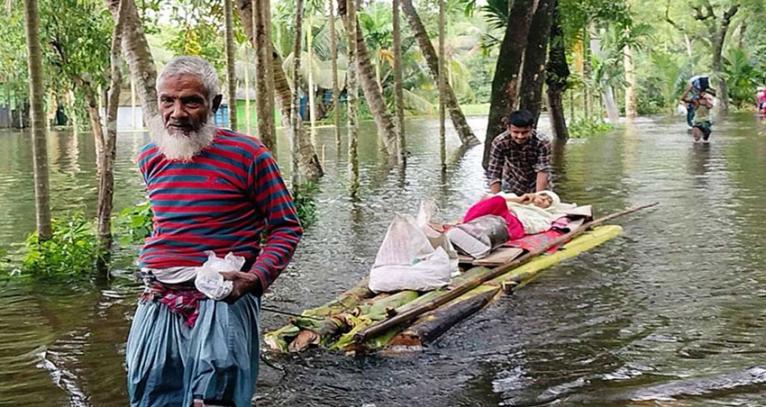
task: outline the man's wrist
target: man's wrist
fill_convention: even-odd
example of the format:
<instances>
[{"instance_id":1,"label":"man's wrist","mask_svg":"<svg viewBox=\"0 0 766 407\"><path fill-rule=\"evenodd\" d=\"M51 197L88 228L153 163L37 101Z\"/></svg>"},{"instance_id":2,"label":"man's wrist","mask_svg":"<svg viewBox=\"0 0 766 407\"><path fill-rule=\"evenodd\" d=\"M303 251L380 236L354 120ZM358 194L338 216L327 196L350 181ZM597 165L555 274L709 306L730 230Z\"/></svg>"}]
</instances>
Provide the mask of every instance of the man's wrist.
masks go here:
<instances>
[{"instance_id":1,"label":"man's wrist","mask_svg":"<svg viewBox=\"0 0 766 407\"><path fill-rule=\"evenodd\" d=\"M250 280L248 286L247 291L257 296L261 296L263 291L262 285L259 277L253 272L249 272L251 273L246 273L250 276Z\"/></svg>"}]
</instances>

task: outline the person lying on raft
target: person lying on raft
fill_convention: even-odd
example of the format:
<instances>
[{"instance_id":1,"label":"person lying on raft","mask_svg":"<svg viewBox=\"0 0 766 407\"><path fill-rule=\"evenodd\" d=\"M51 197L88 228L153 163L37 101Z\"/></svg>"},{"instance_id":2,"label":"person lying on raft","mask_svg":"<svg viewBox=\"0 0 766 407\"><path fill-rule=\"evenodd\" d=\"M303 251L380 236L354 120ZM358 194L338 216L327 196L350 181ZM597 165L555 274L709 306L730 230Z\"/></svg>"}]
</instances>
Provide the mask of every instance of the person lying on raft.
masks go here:
<instances>
[{"instance_id":1,"label":"person lying on raft","mask_svg":"<svg viewBox=\"0 0 766 407\"><path fill-rule=\"evenodd\" d=\"M514 194L502 194L490 195L471 206L467 211L462 222L468 222L479 217L487 215L494 215L499 216L506 220L508 231L509 239L514 240L529 234L535 234L549 230L554 221L564 215L563 211L572 208L572 204L563 204L557 194L548 190L544 190L534 193L529 193L518 196Z\"/></svg>"}]
</instances>

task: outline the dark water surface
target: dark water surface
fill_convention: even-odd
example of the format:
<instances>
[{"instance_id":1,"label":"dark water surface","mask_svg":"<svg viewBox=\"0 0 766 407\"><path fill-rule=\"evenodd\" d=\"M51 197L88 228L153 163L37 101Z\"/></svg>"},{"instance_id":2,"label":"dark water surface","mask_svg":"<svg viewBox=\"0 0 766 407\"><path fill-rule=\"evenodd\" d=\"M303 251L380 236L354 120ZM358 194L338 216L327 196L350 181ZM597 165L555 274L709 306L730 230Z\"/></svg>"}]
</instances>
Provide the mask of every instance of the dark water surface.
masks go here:
<instances>
[{"instance_id":1,"label":"dark water surface","mask_svg":"<svg viewBox=\"0 0 766 407\"><path fill-rule=\"evenodd\" d=\"M534 405L647 406L766 405L766 262L762 238L766 233L766 126L749 115L735 115L715 127L711 145L692 145L683 120L643 120L605 136L572 141L557 158L557 189L567 201L595 204L597 215L652 201L661 201L661 207L621 220L625 234L599 248L551 269L535 282L510 297L505 297L455 328L422 353L391 357L354 358L318 351L270 360L272 366L262 365L256 404L264 406L405 406L527 406ZM332 128L319 130L326 173L318 199L318 223L307 232L293 262L266 297L265 305L293 311L321 304L353 284L367 272L394 212L415 213L421 198L434 197L446 219L454 219L483 192L480 146L461 154L454 134L448 139L450 164L446 175L439 172L437 121L423 120L408 122L410 162L404 175L383 165L372 126L363 129L361 151L362 199L355 203L346 197L346 144L337 155ZM111 285L77 285L0 281L0 406L125 406L124 343L139 287L132 279L134 250L122 250ZM0 247L7 248L33 230L34 208L30 146L26 134L2 132L0 144ZM90 134L52 133L49 144L53 209L58 214L73 210L94 213L96 193L94 149ZM119 135L116 209L141 201L144 192L133 160L146 135L131 133ZM265 312L262 320L266 329L281 326L285 318ZM287 141L283 138L277 154L289 180ZM478 135L484 132L485 118L471 121Z\"/></svg>"}]
</instances>

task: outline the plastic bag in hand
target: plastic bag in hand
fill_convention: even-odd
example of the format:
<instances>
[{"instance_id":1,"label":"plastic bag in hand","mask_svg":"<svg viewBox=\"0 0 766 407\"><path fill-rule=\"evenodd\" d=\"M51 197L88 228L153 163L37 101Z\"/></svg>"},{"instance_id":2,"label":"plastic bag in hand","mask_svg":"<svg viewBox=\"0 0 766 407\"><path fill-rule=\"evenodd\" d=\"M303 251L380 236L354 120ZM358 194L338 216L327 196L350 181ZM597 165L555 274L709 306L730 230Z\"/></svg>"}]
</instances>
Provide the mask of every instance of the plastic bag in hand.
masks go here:
<instances>
[{"instance_id":1,"label":"plastic bag in hand","mask_svg":"<svg viewBox=\"0 0 766 407\"><path fill-rule=\"evenodd\" d=\"M235 255L230 252L223 258L218 258L214 251L205 251L209 258L203 265L198 268L197 274L195 280L195 285L197 289L208 297L214 300L222 300L230 294L233 288L233 282L224 279L220 272L233 271L240 271L245 262L244 257Z\"/></svg>"}]
</instances>

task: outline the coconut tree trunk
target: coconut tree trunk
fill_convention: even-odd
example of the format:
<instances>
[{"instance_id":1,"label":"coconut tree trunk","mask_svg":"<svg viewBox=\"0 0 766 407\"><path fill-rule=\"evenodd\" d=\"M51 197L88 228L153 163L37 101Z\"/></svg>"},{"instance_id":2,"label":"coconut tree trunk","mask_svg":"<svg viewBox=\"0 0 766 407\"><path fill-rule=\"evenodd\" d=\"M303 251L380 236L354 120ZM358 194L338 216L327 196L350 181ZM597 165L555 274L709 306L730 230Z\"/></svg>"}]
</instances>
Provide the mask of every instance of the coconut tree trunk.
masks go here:
<instances>
[{"instance_id":1,"label":"coconut tree trunk","mask_svg":"<svg viewBox=\"0 0 766 407\"><path fill-rule=\"evenodd\" d=\"M613 88L610 83L610 77L605 74L598 86L600 91L599 96L599 102L598 106L603 106L606 111L609 122L615 124L619 122L619 111L615 100ZM601 35L595 34L590 41L592 51L598 58L603 58L603 53L601 47L601 38L606 30L602 29L600 31ZM603 116L603 115L599 108L597 116L600 120Z\"/></svg>"},{"instance_id":2,"label":"coconut tree trunk","mask_svg":"<svg viewBox=\"0 0 766 407\"><path fill-rule=\"evenodd\" d=\"M608 119L609 119L610 123L617 124L619 121L619 111L615 100L614 93L612 86L608 84L604 84L604 89L602 92L603 103L606 110Z\"/></svg>"},{"instance_id":3,"label":"coconut tree trunk","mask_svg":"<svg viewBox=\"0 0 766 407\"><path fill-rule=\"evenodd\" d=\"M267 0L258 0L253 3L255 8L252 14L252 26L254 46L256 53L255 61L256 69L256 77L255 81L256 97L257 132L258 136L271 151L276 154L277 142L273 116L274 112L272 84L275 80L271 49L270 32L270 7Z\"/></svg>"},{"instance_id":4,"label":"coconut tree trunk","mask_svg":"<svg viewBox=\"0 0 766 407\"><path fill-rule=\"evenodd\" d=\"M302 175L310 180L315 180L323 176L323 169L313 146L300 127L296 129L292 129L292 90L282 67L283 61L273 44L269 47L267 43L265 49L271 49L271 63L273 78L274 95L279 106L282 118L282 124L290 133L297 132L299 141L299 168ZM249 37L255 49L259 48L253 33L253 17L252 9L253 3L249 0L238 0L238 8L241 22L246 33ZM259 126L261 121L259 112Z\"/></svg>"},{"instance_id":5,"label":"coconut tree trunk","mask_svg":"<svg viewBox=\"0 0 766 407\"><path fill-rule=\"evenodd\" d=\"M135 84L132 78L130 78L131 101L131 127L134 129L138 128L138 124L136 120L136 91Z\"/></svg>"},{"instance_id":6,"label":"coconut tree trunk","mask_svg":"<svg viewBox=\"0 0 766 407\"><path fill-rule=\"evenodd\" d=\"M739 9L739 4L734 4L727 10L724 13L719 26L711 25L711 33L713 49L712 62L712 68L714 76L717 82L717 96L719 100L718 108L720 113L724 114L728 113L729 107L727 83L723 75L723 59L722 54L726 36L729 27L732 19Z\"/></svg>"},{"instance_id":7,"label":"coconut tree trunk","mask_svg":"<svg viewBox=\"0 0 766 407\"><path fill-rule=\"evenodd\" d=\"M564 40L564 33L561 26L561 18L558 11L558 2L555 2L554 6L549 39L549 53L545 79L547 86L547 93L549 106L550 110L549 113L553 134L556 140L560 142L565 143L569 137L564 110L563 99L563 94L567 87L567 81L570 74L569 68L566 59L566 50ZM573 114L573 101L570 105L571 116Z\"/></svg>"},{"instance_id":8,"label":"coconut tree trunk","mask_svg":"<svg viewBox=\"0 0 766 407\"><path fill-rule=\"evenodd\" d=\"M358 23L355 19L352 21L346 16L347 11L345 7L341 7L343 0L339 0L339 15L345 16L344 21L347 33L351 28L351 22L355 28L354 37L355 42L350 42L349 44L357 43L354 52L357 66L356 77L362 87L365 97L378 129L378 133L382 140L385 152L398 159L398 155L396 152L398 140L398 133L392 116L386 106L385 101L376 80L375 70L372 64L364 36ZM353 37L349 35L349 40Z\"/></svg>"},{"instance_id":9,"label":"coconut tree trunk","mask_svg":"<svg viewBox=\"0 0 766 407\"><path fill-rule=\"evenodd\" d=\"M245 55L244 75L245 103L245 125L244 129L248 135L252 134L251 123L252 116L251 118L250 91L250 74L249 63L250 59L247 47L244 51Z\"/></svg>"},{"instance_id":10,"label":"coconut tree trunk","mask_svg":"<svg viewBox=\"0 0 766 407\"><path fill-rule=\"evenodd\" d=\"M445 116L445 97L446 67L445 38L445 29L446 21L444 0L439 0L439 27L438 32L439 56L438 78L439 104L439 131L440 161L442 173L446 171L446 139Z\"/></svg>"},{"instance_id":11,"label":"coconut tree trunk","mask_svg":"<svg viewBox=\"0 0 766 407\"><path fill-rule=\"evenodd\" d=\"M296 0L295 7L295 18L294 25L295 33L293 48L293 56L292 75L293 85L292 104L291 129L295 130L291 133L292 167L293 165L292 183L294 192L300 186L298 150L300 145L298 129L303 126L300 114L300 100L298 90L300 86L300 73L301 51L304 5L303 0Z\"/></svg>"},{"instance_id":12,"label":"coconut tree trunk","mask_svg":"<svg viewBox=\"0 0 766 407\"><path fill-rule=\"evenodd\" d=\"M111 225L111 218L113 207L114 183L114 163L116 156L117 118L122 80L121 69L121 49L122 35L125 18L124 0L119 0L116 22L113 30L110 54L110 66L111 76L107 101L106 124L106 133L102 144L103 148L99 155L100 164L98 196L97 219L98 224L97 231L101 255L97 259L97 269L108 277L108 266L110 258L112 242Z\"/></svg>"},{"instance_id":13,"label":"coconut tree trunk","mask_svg":"<svg viewBox=\"0 0 766 407\"><path fill-rule=\"evenodd\" d=\"M394 91L397 123L399 131L398 150L400 164L404 163L406 159L405 149L406 145L405 133L404 114L403 85L402 59L401 38L400 15L400 0L393 0L393 47L394 59L393 63L394 75L394 82L395 86Z\"/></svg>"},{"instance_id":14,"label":"coconut tree trunk","mask_svg":"<svg viewBox=\"0 0 766 407\"><path fill-rule=\"evenodd\" d=\"M623 48L623 61L625 74L625 78L627 85L625 89L625 104L626 118L630 121L634 120L637 115L637 107L636 90L637 86L633 60L633 55L631 47L628 45Z\"/></svg>"},{"instance_id":15,"label":"coconut tree trunk","mask_svg":"<svg viewBox=\"0 0 766 407\"><path fill-rule=\"evenodd\" d=\"M546 52L550 33L555 0L539 0L538 5L532 20L529 32L527 46L525 52L520 93L520 108L529 110L533 114L536 124L542 108L542 91L545 75Z\"/></svg>"},{"instance_id":16,"label":"coconut tree trunk","mask_svg":"<svg viewBox=\"0 0 766 407\"><path fill-rule=\"evenodd\" d=\"M123 56L128 64L131 76L137 88L137 93L142 107L144 122L148 124L155 120L160 120L156 90L156 81L157 73L150 50L134 0L122 0L124 22L123 26L122 47ZM105 0L114 18L118 19L120 0Z\"/></svg>"},{"instance_id":17,"label":"coconut tree trunk","mask_svg":"<svg viewBox=\"0 0 766 407\"><path fill-rule=\"evenodd\" d=\"M515 109L517 102L517 94L524 51L526 47L530 25L532 20L534 0L515 0L508 17L513 20L513 24L507 24L504 36L500 48L495 73L492 84L490 109L485 140L484 156L482 164L486 168L489 158L490 148L495 137L505 130L501 119Z\"/></svg>"},{"instance_id":18,"label":"coconut tree trunk","mask_svg":"<svg viewBox=\"0 0 766 407\"><path fill-rule=\"evenodd\" d=\"M410 27L415 37L427 63L432 76L437 81L439 68L438 57L425 28L411 0L401 0L401 5ZM446 94L445 95L446 108L449 112L454 127L463 145L475 145L480 143L474 134L465 117L458 103L452 87L447 83L445 87Z\"/></svg>"},{"instance_id":19,"label":"coconut tree trunk","mask_svg":"<svg viewBox=\"0 0 766 407\"><path fill-rule=\"evenodd\" d=\"M340 127L340 108L338 74L337 59L338 55L337 44L337 36L335 24L335 6L334 1L330 0L329 3L329 21L331 56L332 82L334 122L334 128L337 153L340 153L341 138Z\"/></svg>"},{"instance_id":20,"label":"coconut tree trunk","mask_svg":"<svg viewBox=\"0 0 766 407\"><path fill-rule=\"evenodd\" d=\"M235 65L235 56L236 44L234 38L232 0L224 0L225 40L226 65L227 77L227 88L229 112L229 123L231 130L238 131L237 114L237 108L236 95L237 83Z\"/></svg>"},{"instance_id":21,"label":"coconut tree trunk","mask_svg":"<svg viewBox=\"0 0 766 407\"><path fill-rule=\"evenodd\" d=\"M348 70L347 76L348 140L348 166L350 182L350 193L352 197L357 197L359 192L359 184L358 135L358 113L357 76L359 65L357 61L357 52L358 48L352 45L357 43L357 37L356 0L340 0L338 3L339 15L344 16L344 23L346 27L348 39Z\"/></svg>"},{"instance_id":22,"label":"coconut tree trunk","mask_svg":"<svg viewBox=\"0 0 766 407\"><path fill-rule=\"evenodd\" d=\"M311 141L315 149L319 146L316 139L316 122L315 89L313 75L313 35L312 31L313 23L311 15L308 15L308 26L306 30L307 61L308 81L308 97L310 120L310 131Z\"/></svg>"},{"instance_id":23,"label":"coconut tree trunk","mask_svg":"<svg viewBox=\"0 0 766 407\"><path fill-rule=\"evenodd\" d=\"M42 55L39 33L39 20L37 0L24 0L25 26L28 57L29 91L32 138L36 213L36 222L38 237L41 242L50 239L52 234L49 187L49 177L44 102L44 93Z\"/></svg>"}]
</instances>

